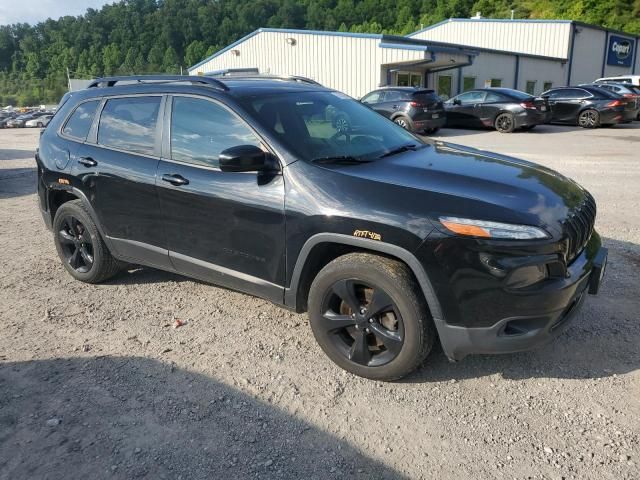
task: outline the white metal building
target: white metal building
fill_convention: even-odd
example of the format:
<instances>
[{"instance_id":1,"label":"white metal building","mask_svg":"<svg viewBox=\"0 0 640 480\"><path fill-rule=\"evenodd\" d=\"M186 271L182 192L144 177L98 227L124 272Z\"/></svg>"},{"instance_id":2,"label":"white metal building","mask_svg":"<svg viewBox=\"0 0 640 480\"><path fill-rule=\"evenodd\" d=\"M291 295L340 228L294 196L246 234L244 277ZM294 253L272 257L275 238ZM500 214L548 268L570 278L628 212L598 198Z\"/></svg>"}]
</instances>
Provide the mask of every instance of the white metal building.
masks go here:
<instances>
[{"instance_id":1,"label":"white metal building","mask_svg":"<svg viewBox=\"0 0 640 480\"><path fill-rule=\"evenodd\" d=\"M637 54L637 36L576 22L563 20L528 20L450 19L404 37L388 35L282 29L258 29L189 69L190 74L204 74L221 70L240 68L256 68L265 73L305 76L357 98L382 85L413 85L434 88L445 98L472 88L488 86L504 86L538 94L553 86L590 82L599 77L630 74L640 71L640 59Z\"/></svg>"}]
</instances>

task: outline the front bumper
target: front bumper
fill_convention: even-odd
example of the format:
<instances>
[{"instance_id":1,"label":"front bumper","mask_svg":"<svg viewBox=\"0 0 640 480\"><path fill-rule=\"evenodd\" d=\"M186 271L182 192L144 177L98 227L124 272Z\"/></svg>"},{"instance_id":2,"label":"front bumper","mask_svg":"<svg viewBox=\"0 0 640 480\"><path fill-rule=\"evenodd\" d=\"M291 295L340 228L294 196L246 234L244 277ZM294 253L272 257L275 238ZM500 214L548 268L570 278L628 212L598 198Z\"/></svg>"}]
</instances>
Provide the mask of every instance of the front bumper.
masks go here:
<instances>
[{"instance_id":1,"label":"front bumper","mask_svg":"<svg viewBox=\"0 0 640 480\"><path fill-rule=\"evenodd\" d=\"M548 285L541 289L514 293L510 301L514 307L522 306L526 314L505 317L488 326L471 327L451 324L441 319L434 319L443 349L447 357L453 361L461 360L470 354L487 354L510 353L528 350L546 343L560 334L577 312L588 294L596 294L605 272L607 257L607 249L602 247L596 233L592 244L583 250L568 268L566 278L547 281ZM538 312L531 311L536 304Z\"/></svg>"}]
</instances>

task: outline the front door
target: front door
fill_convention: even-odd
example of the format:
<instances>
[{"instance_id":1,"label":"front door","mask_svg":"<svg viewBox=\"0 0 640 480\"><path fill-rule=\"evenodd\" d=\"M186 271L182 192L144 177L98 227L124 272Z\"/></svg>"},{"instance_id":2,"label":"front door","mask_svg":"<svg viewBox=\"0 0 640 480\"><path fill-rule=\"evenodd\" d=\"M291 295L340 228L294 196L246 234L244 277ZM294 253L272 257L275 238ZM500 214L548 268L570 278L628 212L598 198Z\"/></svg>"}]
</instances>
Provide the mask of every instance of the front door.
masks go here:
<instances>
[{"instance_id":1,"label":"front door","mask_svg":"<svg viewBox=\"0 0 640 480\"><path fill-rule=\"evenodd\" d=\"M281 302L283 293L285 249L284 184L281 174L265 176L255 173L240 173L222 172L218 167L218 156L224 149L240 145L256 145L264 148L259 138L240 118L223 105L210 99L188 96L173 96L169 101L165 122L166 133L157 178L157 184L170 258L177 271L209 281Z\"/></svg>"},{"instance_id":2,"label":"front door","mask_svg":"<svg viewBox=\"0 0 640 480\"><path fill-rule=\"evenodd\" d=\"M481 119L482 113L482 106L485 96L485 92L480 90L473 90L459 95L450 100L445 103L447 118L447 123L453 125L472 127L477 127L482 125Z\"/></svg>"}]
</instances>

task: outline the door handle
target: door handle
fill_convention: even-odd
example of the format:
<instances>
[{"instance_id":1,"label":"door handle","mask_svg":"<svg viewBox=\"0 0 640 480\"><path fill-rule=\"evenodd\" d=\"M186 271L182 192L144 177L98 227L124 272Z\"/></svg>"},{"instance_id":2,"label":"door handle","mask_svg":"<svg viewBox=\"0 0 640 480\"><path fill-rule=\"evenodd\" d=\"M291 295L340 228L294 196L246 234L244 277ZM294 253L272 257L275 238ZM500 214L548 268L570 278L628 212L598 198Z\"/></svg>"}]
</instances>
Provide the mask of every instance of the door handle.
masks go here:
<instances>
[{"instance_id":1,"label":"door handle","mask_svg":"<svg viewBox=\"0 0 640 480\"><path fill-rule=\"evenodd\" d=\"M190 181L178 174L165 174L161 176L162 180L176 186L186 185L190 183L188 182Z\"/></svg>"},{"instance_id":2,"label":"door handle","mask_svg":"<svg viewBox=\"0 0 640 480\"><path fill-rule=\"evenodd\" d=\"M94 167L99 163L90 157L80 157L77 162L87 167Z\"/></svg>"}]
</instances>

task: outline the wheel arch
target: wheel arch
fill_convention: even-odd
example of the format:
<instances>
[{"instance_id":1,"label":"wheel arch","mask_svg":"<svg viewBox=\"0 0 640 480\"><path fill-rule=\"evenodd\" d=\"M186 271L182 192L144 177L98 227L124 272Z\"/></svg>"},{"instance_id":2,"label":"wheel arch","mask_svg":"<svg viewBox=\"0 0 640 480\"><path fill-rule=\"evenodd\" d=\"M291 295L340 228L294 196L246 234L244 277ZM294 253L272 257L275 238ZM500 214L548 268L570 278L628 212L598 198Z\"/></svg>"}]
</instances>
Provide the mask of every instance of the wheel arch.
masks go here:
<instances>
[{"instance_id":1,"label":"wheel arch","mask_svg":"<svg viewBox=\"0 0 640 480\"><path fill-rule=\"evenodd\" d=\"M299 253L291 278L290 287L285 289L284 301L285 305L300 313L306 311L309 288L316 275L326 264L344 254L360 251L385 256L403 262L412 272L422 292L431 314L434 320L443 318L441 307L427 273L413 254L405 249L399 246L368 239L333 233L321 233L313 236L306 241Z\"/></svg>"},{"instance_id":2,"label":"wheel arch","mask_svg":"<svg viewBox=\"0 0 640 480\"><path fill-rule=\"evenodd\" d=\"M50 189L47 200L49 212L52 224L58 209L65 203L76 200L80 200L88 212L95 224L101 236L106 239L105 233L98 219L98 217L91 203L85 194L79 188L72 187L61 189Z\"/></svg>"}]
</instances>

